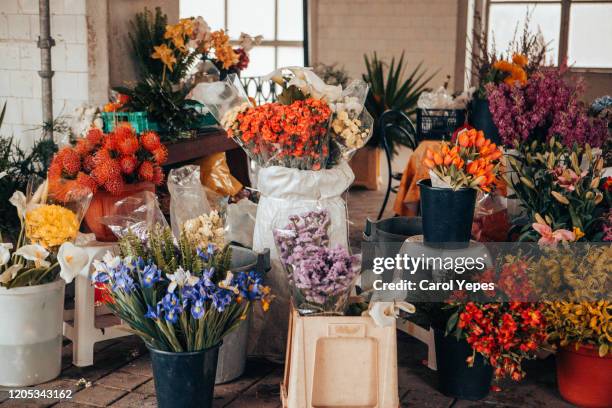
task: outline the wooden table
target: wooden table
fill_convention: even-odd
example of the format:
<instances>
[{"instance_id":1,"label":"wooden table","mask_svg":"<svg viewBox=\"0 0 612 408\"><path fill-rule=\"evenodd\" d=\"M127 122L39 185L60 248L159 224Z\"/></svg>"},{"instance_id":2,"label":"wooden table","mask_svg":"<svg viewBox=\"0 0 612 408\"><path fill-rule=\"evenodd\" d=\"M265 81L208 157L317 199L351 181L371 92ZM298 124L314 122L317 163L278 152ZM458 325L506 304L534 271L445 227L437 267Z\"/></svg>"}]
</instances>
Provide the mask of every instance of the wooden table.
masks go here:
<instances>
[{"instance_id":1,"label":"wooden table","mask_svg":"<svg viewBox=\"0 0 612 408\"><path fill-rule=\"evenodd\" d=\"M227 162L233 176L237 178L243 185L249 186L248 167L248 162L246 154L243 150L233 139L229 138L224 130L220 129L207 129L198 133L197 136L191 139L186 139L166 144L168 151L168 159L165 166L177 167L179 165L184 164L214 153L226 152Z\"/></svg>"}]
</instances>

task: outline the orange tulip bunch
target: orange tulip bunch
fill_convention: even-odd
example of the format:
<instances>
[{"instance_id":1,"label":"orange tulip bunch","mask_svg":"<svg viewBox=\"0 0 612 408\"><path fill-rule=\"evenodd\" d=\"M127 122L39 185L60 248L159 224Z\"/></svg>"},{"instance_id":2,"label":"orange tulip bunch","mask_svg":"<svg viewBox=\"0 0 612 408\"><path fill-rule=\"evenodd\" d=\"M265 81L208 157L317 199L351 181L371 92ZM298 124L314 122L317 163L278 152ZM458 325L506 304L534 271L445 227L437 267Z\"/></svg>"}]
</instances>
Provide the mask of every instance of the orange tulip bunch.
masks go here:
<instances>
[{"instance_id":1,"label":"orange tulip bunch","mask_svg":"<svg viewBox=\"0 0 612 408\"><path fill-rule=\"evenodd\" d=\"M474 129L467 129L460 132L452 143L444 142L438 152L428 148L423 164L444 182L455 190L462 188L476 188L486 192L491 191L497 180L500 159L503 153L497 146L484 136L484 132Z\"/></svg>"}]
</instances>

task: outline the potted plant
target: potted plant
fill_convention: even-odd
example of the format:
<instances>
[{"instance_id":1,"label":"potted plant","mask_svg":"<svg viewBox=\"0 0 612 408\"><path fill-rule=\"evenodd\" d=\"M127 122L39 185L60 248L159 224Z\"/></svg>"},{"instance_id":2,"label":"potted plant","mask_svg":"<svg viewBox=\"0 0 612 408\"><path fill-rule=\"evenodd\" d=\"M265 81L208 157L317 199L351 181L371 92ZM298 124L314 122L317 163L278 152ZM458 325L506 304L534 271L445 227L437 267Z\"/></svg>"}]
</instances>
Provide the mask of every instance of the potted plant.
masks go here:
<instances>
[{"instance_id":1,"label":"potted plant","mask_svg":"<svg viewBox=\"0 0 612 408\"><path fill-rule=\"evenodd\" d=\"M383 113L388 110L392 110L404 113L410 116L415 114L418 98L438 71L426 77L427 70L422 68L422 62L418 64L413 71L405 73L406 66L403 52L398 61L393 57L389 64L378 58L375 51L371 56L364 55L364 59L367 73L363 75L363 80L368 84L370 89L366 101L366 107L375 120L374 133L366 147L360 151L350 164L355 169L357 184L373 189L378 189L378 184L380 161L380 151L384 146L381 129L379 121ZM416 146L416 139L412 139L406 134L391 127L387 134L387 142L392 159L398 151L398 146L404 146L414 150ZM388 70L384 71L388 65Z\"/></svg>"},{"instance_id":2,"label":"potted plant","mask_svg":"<svg viewBox=\"0 0 612 408\"><path fill-rule=\"evenodd\" d=\"M505 178L507 183L511 187L523 210L523 217L515 220L514 230L518 233L521 241L539 241L546 244L555 244L560 241L600 241L603 237L606 220L610 205L610 194L606 191L605 180L602 176L603 157L594 153L589 144L582 146L575 144L571 147L564 146L557 137L551 137L546 143L534 140L530 143L516 144L515 153L507 155L509 170Z\"/></svg>"},{"instance_id":3,"label":"potted plant","mask_svg":"<svg viewBox=\"0 0 612 408\"><path fill-rule=\"evenodd\" d=\"M190 130L217 124L214 119L197 101L189 98L189 94L199 81L211 81L210 77L224 78L231 73L238 74L249 65L249 51L261 42L261 36L252 37L242 32L238 41L239 47L231 46L229 36L223 29L213 31L202 17L181 18L177 24L168 24L167 16L161 12L161 8L156 8L155 14L145 8L144 12L136 14L135 20L131 21L130 43L135 56L140 79L133 88L123 87L115 87L116 91L125 96L125 102L118 106L119 110L126 112L146 112L150 123L160 131L164 141L172 141L185 135L192 136ZM117 106L110 104L109 108L116 110Z\"/></svg>"},{"instance_id":4,"label":"potted plant","mask_svg":"<svg viewBox=\"0 0 612 408\"><path fill-rule=\"evenodd\" d=\"M428 149L423 164L430 169L430 179L419 181L424 241L430 244L454 243L458 246L467 245L471 234L477 190L488 192L494 188L502 154L496 144L485 138L484 132L473 129L465 129L457 133L454 141L442 143L439 151Z\"/></svg>"},{"instance_id":5,"label":"potted plant","mask_svg":"<svg viewBox=\"0 0 612 408\"><path fill-rule=\"evenodd\" d=\"M63 335L64 287L85 267L89 260L87 253L73 244L78 232L81 219L91 197L90 191L73 191L76 201L57 205L49 194L46 181L39 185L33 178L28 185L27 196L19 191L14 193L10 201L16 207L21 225L21 232L16 243L0 243L0 308L7 317L0 319L0 386L30 386L48 381L58 376L61 370L61 354Z\"/></svg>"},{"instance_id":6,"label":"potted plant","mask_svg":"<svg viewBox=\"0 0 612 408\"><path fill-rule=\"evenodd\" d=\"M477 23L473 31L473 51L472 74L476 80L476 89L470 105L470 124L475 127L484 131L491 140L498 144L502 142L496 123L491 113L490 105L491 97L491 88L504 83L509 89L524 87L530 75L542 66L545 60L547 50L547 46L540 32L534 33L530 32L530 13L527 13L520 38L514 38L505 53L498 54L494 47L489 44L489 38L481 23L481 19L477 15Z\"/></svg>"},{"instance_id":7,"label":"potted plant","mask_svg":"<svg viewBox=\"0 0 612 408\"><path fill-rule=\"evenodd\" d=\"M120 240L120 256L108 253L101 262L97 262L92 280L96 283L104 285L112 301L108 306L146 343L151 355L158 404L161 408L176 407L212 407L218 352L224 337L242 323L252 302L261 301L263 308L267 310L271 296L268 288L263 286L261 276L255 272L231 272L229 268L232 256L230 247L218 248L211 244L204 249L182 235L178 240L178 246L170 229L156 226L149 231L145 244L136 235L128 234Z\"/></svg>"},{"instance_id":8,"label":"potted plant","mask_svg":"<svg viewBox=\"0 0 612 408\"><path fill-rule=\"evenodd\" d=\"M595 243L551 246L543 245L543 255L533 262L534 288L541 289L537 296L545 300L543 312L546 322L549 343L556 347L557 384L562 397L573 404L583 407L608 407L612 402L610 390L609 374L612 368L612 355L609 317L612 312L612 305L607 297L609 289L609 269L611 251L608 243L600 244Z\"/></svg>"},{"instance_id":9,"label":"potted plant","mask_svg":"<svg viewBox=\"0 0 612 408\"><path fill-rule=\"evenodd\" d=\"M138 136L129 124L122 124L106 135L96 128L92 128L85 138L79 139L74 146L63 147L54 157L49 168L50 189L60 201L71 199L69 193L76 186L90 189L94 195L90 206L85 216L85 224L96 236L96 240L110 242L117 240L110 230L101 222L101 218L113 214L115 202L123 198L141 191L155 191L155 186L163 184L164 176L161 166L167 159L167 148L162 145L156 132L147 131Z\"/></svg>"}]
</instances>

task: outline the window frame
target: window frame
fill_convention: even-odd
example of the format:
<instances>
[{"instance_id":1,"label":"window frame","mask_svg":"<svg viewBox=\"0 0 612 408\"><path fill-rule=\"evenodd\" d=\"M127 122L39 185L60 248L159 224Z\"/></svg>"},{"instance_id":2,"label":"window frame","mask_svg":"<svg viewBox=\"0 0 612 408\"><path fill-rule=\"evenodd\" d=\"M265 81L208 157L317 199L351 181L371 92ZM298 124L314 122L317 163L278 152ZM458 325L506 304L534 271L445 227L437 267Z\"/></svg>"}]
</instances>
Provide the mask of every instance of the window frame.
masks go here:
<instances>
[{"instance_id":1,"label":"window frame","mask_svg":"<svg viewBox=\"0 0 612 408\"><path fill-rule=\"evenodd\" d=\"M279 2L283 0L274 0L274 40L268 40L264 38L260 45L261 46L269 46L274 47L274 65L276 70L278 67L278 53L279 47L287 47L302 48L304 56L304 66L308 66L309 62L308 43L308 0L302 0L303 14L303 26L302 41L278 40L278 17ZM224 10L224 29L228 31L228 12L229 8L228 4L230 0L223 0ZM229 42L237 46L237 41L233 40Z\"/></svg>"},{"instance_id":2,"label":"window frame","mask_svg":"<svg viewBox=\"0 0 612 408\"><path fill-rule=\"evenodd\" d=\"M587 3L596 4L600 3L612 5L612 0L524 0L486 0L485 11L486 15L485 22L485 32L489 33L489 23L490 9L492 4L523 4L527 5L535 3L548 4L561 4L561 16L559 38L559 45L557 65L562 63L568 58L569 39L570 17L571 7L572 3ZM612 73L612 66L607 68L595 67L571 67L571 71L585 73Z\"/></svg>"}]
</instances>

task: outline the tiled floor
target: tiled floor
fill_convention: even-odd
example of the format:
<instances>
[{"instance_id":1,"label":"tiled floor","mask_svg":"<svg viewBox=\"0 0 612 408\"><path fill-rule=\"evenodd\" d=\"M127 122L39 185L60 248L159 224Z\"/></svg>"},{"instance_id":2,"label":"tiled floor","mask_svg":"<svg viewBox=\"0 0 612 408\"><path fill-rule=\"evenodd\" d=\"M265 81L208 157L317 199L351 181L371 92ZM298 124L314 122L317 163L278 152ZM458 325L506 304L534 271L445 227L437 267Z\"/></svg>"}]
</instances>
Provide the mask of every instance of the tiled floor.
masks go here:
<instances>
[{"instance_id":1,"label":"tiled floor","mask_svg":"<svg viewBox=\"0 0 612 408\"><path fill-rule=\"evenodd\" d=\"M135 336L98 344L94 366L80 369L71 365L70 344L64 350L64 369L59 379L36 387L40 389L60 389L73 391L73 398L61 401L51 400L9 400L7 391L0 391L0 408L23 407L41 408L45 407L64 408L89 407L151 408L156 407L156 401L152 374L146 349ZM436 391L436 373L423 366L423 360L426 356L426 349L422 344L406 335L398 333L399 388L402 407L536 407L571 407L561 400L556 389L554 374L554 360L550 359L529 362L527 379L521 384L503 383L501 392L494 393L480 402L454 401ZM249 360L245 374L239 380L215 387L215 407L249 408L280 408L279 387L283 372L282 366L261 360ZM354 249L358 249L365 218L376 217L383 196L382 192L350 191L348 203L351 222L350 229L351 242Z\"/></svg>"}]
</instances>

